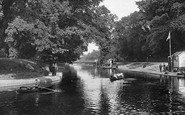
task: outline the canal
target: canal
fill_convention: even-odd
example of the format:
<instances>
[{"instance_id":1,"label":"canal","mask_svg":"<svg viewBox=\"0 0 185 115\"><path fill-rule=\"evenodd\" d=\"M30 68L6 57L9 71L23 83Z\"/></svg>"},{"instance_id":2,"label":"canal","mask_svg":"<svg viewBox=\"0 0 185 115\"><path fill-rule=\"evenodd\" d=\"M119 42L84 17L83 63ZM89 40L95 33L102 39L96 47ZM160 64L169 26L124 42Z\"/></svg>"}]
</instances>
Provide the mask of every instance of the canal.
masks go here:
<instances>
[{"instance_id":1,"label":"canal","mask_svg":"<svg viewBox=\"0 0 185 115\"><path fill-rule=\"evenodd\" d=\"M126 79L114 81L110 81L109 77L110 71L106 69L98 69L92 66L88 65L80 65L74 64L73 66L77 72L78 76L78 80L73 82L68 85L60 85L56 87L59 91L55 92L45 92L21 94L16 94L15 91L8 91L0 92L0 115L154 115L168 114L171 115L185 115L185 80L182 78L177 78L165 76L151 75L145 75L133 73L124 72ZM119 73L123 71L118 70Z\"/></svg>"}]
</instances>

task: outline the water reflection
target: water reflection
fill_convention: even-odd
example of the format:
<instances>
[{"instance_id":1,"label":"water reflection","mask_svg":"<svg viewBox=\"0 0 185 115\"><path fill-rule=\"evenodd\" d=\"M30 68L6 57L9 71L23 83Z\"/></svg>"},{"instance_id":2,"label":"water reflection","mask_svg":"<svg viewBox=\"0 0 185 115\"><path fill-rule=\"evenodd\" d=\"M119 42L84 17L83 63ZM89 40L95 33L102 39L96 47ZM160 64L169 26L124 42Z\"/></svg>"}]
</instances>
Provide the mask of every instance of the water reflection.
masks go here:
<instances>
[{"instance_id":1,"label":"water reflection","mask_svg":"<svg viewBox=\"0 0 185 115\"><path fill-rule=\"evenodd\" d=\"M124 81L113 82L115 83L110 82L109 77L110 75L108 71L106 70L99 70L95 69L93 72L91 68L90 70L92 71L84 71L85 70L89 70L89 69L88 67L82 68L81 68L77 65L75 65L75 68L78 68L78 75L80 76L82 83L83 81L85 105L87 110L90 109L90 110L93 109L93 112L97 114L111 114L115 112L115 110L117 110L120 104L118 93L122 86L123 82Z\"/></svg>"},{"instance_id":2,"label":"water reflection","mask_svg":"<svg viewBox=\"0 0 185 115\"><path fill-rule=\"evenodd\" d=\"M0 115L120 115L118 114L127 115L136 115L159 114L178 114L182 115L185 114L185 82L184 78L179 78L166 76L152 75L146 75L131 73L125 73L126 79L122 80L111 82L109 78L111 71L107 69L100 69L90 66L73 65L77 72L78 76L78 80L74 82L69 85L62 85L57 88L62 92L47 92L24 94L17 94L14 92L0 92ZM120 72L124 72L125 71L117 70Z\"/></svg>"}]
</instances>

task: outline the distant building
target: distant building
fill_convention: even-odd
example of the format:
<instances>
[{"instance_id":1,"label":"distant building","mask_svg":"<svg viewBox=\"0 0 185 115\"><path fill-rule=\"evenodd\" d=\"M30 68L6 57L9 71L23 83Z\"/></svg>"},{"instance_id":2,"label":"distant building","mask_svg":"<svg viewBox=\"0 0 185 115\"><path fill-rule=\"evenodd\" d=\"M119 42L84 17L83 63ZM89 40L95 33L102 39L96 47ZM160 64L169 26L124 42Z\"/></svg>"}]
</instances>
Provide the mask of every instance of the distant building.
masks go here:
<instances>
[{"instance_id":1,"label":"distant building","mask_svg":"<svg viewBox=\"0 0 185 115\"><path fill-rule=\"evenodd\" d=\"M172 56L172 65L173 69L185 69L185 51L181 51L174 53Z\"/></svg>"}]
</instances>

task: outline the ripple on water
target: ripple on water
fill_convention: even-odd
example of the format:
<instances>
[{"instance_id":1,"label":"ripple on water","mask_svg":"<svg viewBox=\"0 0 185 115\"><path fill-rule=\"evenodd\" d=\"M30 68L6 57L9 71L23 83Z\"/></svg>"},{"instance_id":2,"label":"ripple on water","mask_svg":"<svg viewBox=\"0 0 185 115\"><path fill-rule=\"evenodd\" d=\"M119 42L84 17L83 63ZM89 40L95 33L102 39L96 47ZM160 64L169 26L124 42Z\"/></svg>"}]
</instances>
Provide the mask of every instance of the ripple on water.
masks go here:
<instances>
[{"instance_id":1,"label":"ripple on water","mask_svg":"<svg viewBox=\"0 0 185 115\"><path fill-rule=\"evenodd\" d=\"M6 93L0 92L0 114L6 114L10 111L17 111L17 114L29 114L33 115L50 114L60 115L64 114L77 115L159 115L167 114L181 115L185 115L185 109L184 102L185 96L181 94L178 95L176 94L169 95L168 91L169 85L173 83L168 81L172 79L168 79L163 85L155 85L161 81L158 79L151 80L150 78L144 79L126 78L123 80L119 80L111 82L108 76L103 73L103 75L99 72L89 68L88 69L84 68L78 70L78 74L80 78L77 82L73 82L73 84L67 86L63 86L59 88L65 92L61 92L53 93L53 92L29 94L19 95L15 95L15 93L5 92ZM173 82L178 84L178 81ZM184 85L184 81L182 83L181 85ZM48 95L42 95L46 93ZM173 88L178 88L177 86ZM95 74L91 74L94 72Z\"/></svg>"}]
</instances>

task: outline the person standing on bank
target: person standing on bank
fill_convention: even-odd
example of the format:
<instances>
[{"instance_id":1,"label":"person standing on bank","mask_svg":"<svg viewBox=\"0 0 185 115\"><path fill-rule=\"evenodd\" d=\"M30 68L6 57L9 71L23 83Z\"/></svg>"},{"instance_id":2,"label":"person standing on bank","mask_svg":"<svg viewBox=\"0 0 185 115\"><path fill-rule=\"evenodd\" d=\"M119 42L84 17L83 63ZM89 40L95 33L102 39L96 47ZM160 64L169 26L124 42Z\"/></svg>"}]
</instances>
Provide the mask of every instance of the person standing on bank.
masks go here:
<instances>
[{"instance_id":1,"label":"person standing on bank","mask_svg":"<svg viewBox=\"0 0 185 115\"><path fill-rule=\"evenodd\" d=\"M163 72L166 72L166 66L167 65L163 64Z\"/></svg>"},{"instance_id":2,"label":"person standing on bank","mask_svg":"<svg viewBox=\"0 0 185 115\"><path fill-rule=\"evenodd\" d=\"M160 63L159 67L161 73L162 71L162 65Z\"/></svg>"},{"instance_id":3,"label":"person standing on bank","mask_svg":"<svg viewBox=\"0 0 185 115\"><path fill-rule=\"evenodd\" d=\"M55 70L54 63L51 63L49 67L50 71L52 74L52 76L55 76L56 71Z\"/></svg>"},{"instance_id":4,"label":"person standing on bank","mask_svg":"<svg viewBox=\"0 0 185 115\"><path fill-rule=\"evenodd\" d=\"M55 77L58 70L58 67L56 62L53 63L54 70L53 74Z\"/></svg>"}]
</instances>

